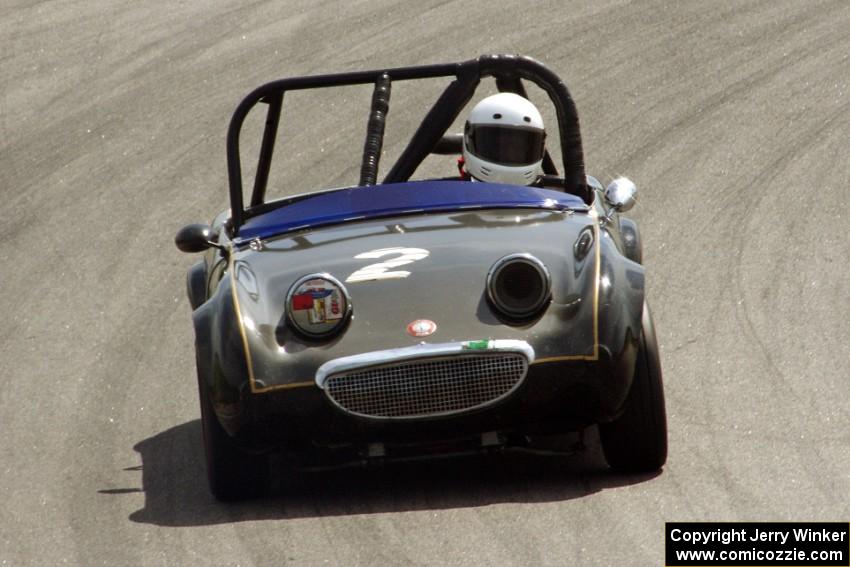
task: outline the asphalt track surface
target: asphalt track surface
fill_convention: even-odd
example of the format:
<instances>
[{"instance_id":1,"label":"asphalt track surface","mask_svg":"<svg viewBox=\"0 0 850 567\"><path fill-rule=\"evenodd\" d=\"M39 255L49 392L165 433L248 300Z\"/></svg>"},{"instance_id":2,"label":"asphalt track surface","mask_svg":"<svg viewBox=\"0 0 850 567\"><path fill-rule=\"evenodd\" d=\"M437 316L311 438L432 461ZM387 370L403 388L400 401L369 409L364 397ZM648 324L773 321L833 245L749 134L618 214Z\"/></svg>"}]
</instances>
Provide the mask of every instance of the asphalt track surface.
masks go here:
<instances>
[{"instance_id":1,"label":"asphalt track surface","mask_svg":"<svg viewBox=\"0 0 850 567\"><path fill-rule=\"evenodd\" d=\"M223 2L5 1L0 20L0 212L0 361L0 565L662 565L665 521L850 520L850 400L848 396L850 276L850 33L850 4L844 1L515 3L503 7L484 2L250 2L237 7ZM183 224L208 220L227 205L224 136L230 114L243 95L262 82L285 76L452 61L500 51L538 57L567 80L580 112L588 171L605 181L628 174L643 191L632 215L642 226L649 292L661 344L669 416L670 458L662 474L631 477L608 473L592 430L585 453L566 458L517 455L328 474L285 476L267 500L222 506L208 494L202 461L190 310L184 291L185 272L194 259L175 250L172 237ZM355 180L369 91L356 101L301 97L302 110L285 116L291 148L273 182L284 193ZM388 132L411 130L432 93L397 87ZM450 175L453 161L443 158L428 166ZM387 141L387 156L399 154L402 134ZM346 161L324 155L354 147Z\"/></svg>"}]
</instances>

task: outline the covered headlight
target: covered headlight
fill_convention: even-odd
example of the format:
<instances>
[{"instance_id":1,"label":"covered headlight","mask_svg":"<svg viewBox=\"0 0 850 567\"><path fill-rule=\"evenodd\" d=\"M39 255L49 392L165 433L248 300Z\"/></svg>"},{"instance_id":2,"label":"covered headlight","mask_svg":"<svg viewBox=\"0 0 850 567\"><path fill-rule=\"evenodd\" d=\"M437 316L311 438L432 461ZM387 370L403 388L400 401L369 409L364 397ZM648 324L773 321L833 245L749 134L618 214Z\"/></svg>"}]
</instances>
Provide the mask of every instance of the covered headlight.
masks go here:
<instances>
[{"instance_id":1,"label":"covered headlight","mask_svg":"<svg viewBox=\"0 0 850 567\"><path fill-rule=\"evenodd\" d=\"M296 281L289 290L286 301L287 318L296 332L309 339L326 339L334 336L343 330L351 317L352 307L347 291L339 281L328 274L312 274L303 277Z\"/></svg>"},{"instance_id":2,"label":"covered headlight","mask_svg":"<svg viewBox=\"0 0 850 567\"><path fill-rule=\"evenodd\" d=\"M548 270L540 260L529 254L512 254L502 258L495 263L488 274L487 281L487 296L493 308L509 322L525 323L540 315L551 299L551 280Z\"/></svg>"}]
</instances>

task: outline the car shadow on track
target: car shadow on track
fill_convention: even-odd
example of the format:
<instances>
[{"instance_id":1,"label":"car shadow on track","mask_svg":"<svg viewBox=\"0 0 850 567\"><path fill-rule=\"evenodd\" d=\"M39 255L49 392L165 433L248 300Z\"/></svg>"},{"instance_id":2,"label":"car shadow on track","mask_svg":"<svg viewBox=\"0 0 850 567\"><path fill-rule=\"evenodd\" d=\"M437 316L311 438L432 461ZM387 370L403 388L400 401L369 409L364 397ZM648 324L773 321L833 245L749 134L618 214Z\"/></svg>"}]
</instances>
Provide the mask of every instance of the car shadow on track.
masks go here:
<instances>
[{"instance_id":1,"label":"car shadow on track","mask_svg":"<svg viewBox=\"0 0 850 567\"><path fill-rule=\"evenodd\" d=\"M616 475L607 470L595 430L589 430L584 451L565 456L545 456L515 452L319 472L293 472L273 459L271 493L267 498L234 504L219 503L209 493L205 477L200 421L195 419L137 443L133 448L141 454L145 506L129 516L131 521L165 526L196 526L244 521L273 520L478 507L501 503L535 503L564 501L584 497L608 488L631 485L653 479L658 473L642 475ZM124 494L123 490L102 490L102 494Z\"/></svg>"}]
</instances>

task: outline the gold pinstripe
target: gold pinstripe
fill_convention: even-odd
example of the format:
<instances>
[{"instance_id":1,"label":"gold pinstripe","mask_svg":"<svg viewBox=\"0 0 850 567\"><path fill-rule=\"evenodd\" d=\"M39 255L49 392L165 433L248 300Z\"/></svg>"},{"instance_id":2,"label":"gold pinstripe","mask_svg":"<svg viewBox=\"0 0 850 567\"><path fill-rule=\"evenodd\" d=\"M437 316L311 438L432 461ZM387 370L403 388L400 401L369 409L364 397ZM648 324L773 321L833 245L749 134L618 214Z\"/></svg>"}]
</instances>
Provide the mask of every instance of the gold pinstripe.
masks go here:
<instances>
[{"instance_id":1,"label":"gold pinstripe","mask_svg":"<svg viewBox=\"0 0 850 567\"><path fill-rule=\"evenodd\" d=\"M303 381L265 387L266 388L257 388L252 360L247 336L245 332L238 295L236 288L237 281L234 266L235 247L231 245L228 256L228 269L231 275L231 290L234 308L236 314L244 351L248 373L250 388L252 393L265 393L276 390L292 389L304 387L315 386L315 381Z\"/></svg>"},{"instance_id":2,"label":"gold pinstripe","mask_svg":"<svg viewBox=\"0 0 850 567\"><path fill-rule=\"evenodd\" d=\"M254 389L252 384L252 393L266 393L271 391L293 389L307 387L316 387L316 384L314 380L310 381L303 381L284 384L279 385L269 386L265 388L258 389Z\"/></svg>"},{"instance_id":3,"label":"gold pinstripe","mask_svg":"<svg viewBox=\"0 0 850 567\"><path fill-rule=\"evenodd\" d=\"M236 252L236 248L231 244L228 251L228 270L231 276L231 291L233 303L244 351L249 378L250 387L253 393L255 390L255 382L252 359L250 353L247 336L245 332L236 286L237 284L234 263L234 259Z\"/></svg>"},{"instance_id":4,"label":"gold pinstripe","mask_svg":"<svg viewBox=\"0 0 850 567\"><path fill-rule=\"evenodd\" d=\"M598 216L595 210L590 210L589 215L594 221L595 259L595 274L593 308L593 348L592 355L572 355L549 357L537 359L531 364L541 364L554 362L571 361L599 361L599 339L598 316L599 292L601 269L601 248L600 229L598 221Z\"/></svg>"}]
</instances>

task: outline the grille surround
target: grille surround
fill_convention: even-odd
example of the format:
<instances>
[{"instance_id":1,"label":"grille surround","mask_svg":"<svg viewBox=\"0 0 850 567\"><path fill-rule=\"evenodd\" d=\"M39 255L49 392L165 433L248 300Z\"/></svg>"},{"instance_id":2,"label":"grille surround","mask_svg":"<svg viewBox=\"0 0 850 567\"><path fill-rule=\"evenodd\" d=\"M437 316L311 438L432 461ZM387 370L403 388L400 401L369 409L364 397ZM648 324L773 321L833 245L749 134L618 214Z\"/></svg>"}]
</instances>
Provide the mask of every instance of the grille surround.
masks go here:
<instances>
[{"instance_id":1,"label":"grille surround","mask_svg":"<svg viewBox=\"0 0 850 567\"><path fill-rule=\"evenodd\" d=\"M468 353L408 359L382 364L347 369L329 375L323 384L328 400L344 412L364 418L390 420L421 419L461 414L493 405L508 397L522 385L528 372L529 359L520 352L492 352Z\"/></svg>"}]
</instances>

